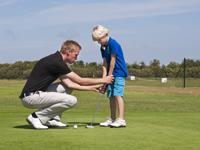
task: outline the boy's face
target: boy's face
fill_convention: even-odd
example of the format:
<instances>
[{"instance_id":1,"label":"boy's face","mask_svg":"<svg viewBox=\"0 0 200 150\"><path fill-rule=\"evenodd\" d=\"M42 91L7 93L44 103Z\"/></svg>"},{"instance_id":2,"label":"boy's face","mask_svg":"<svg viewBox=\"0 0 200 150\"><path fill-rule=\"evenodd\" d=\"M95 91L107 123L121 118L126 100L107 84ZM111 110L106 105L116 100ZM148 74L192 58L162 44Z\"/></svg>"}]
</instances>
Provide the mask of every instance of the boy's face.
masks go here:
<instances>
[{"instance_id":1,"label":"boy's face","mask_svg":"<svg viewBox=\"0 0 200 150\"><path fill-rule=\"evenodd\" d=\"M102 45L106 45L108 40L108 36L106 35L96 41L98 42L98 43Z\"/></svg>"}]
</instances>

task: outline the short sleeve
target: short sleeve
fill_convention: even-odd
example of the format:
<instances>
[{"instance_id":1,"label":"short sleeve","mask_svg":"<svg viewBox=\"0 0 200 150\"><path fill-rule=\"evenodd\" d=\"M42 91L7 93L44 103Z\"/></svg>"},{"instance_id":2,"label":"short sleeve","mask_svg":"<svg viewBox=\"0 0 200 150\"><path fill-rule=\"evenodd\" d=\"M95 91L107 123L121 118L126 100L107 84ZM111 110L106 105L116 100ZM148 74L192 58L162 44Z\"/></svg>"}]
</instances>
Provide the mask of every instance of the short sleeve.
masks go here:
<instances>
[{"instance_id":1,"label":"short sleeve","mask_svg":"<svg viewBox=\"0 0 200 150\"><path fill-rule=\"evenodd\" d=\"M111 42L110 42L109 46L111 53L111 54L116 55L118 51L119 48L120 50L120 46L117 42L113 41Z\"/></svg>"}]
</instances>

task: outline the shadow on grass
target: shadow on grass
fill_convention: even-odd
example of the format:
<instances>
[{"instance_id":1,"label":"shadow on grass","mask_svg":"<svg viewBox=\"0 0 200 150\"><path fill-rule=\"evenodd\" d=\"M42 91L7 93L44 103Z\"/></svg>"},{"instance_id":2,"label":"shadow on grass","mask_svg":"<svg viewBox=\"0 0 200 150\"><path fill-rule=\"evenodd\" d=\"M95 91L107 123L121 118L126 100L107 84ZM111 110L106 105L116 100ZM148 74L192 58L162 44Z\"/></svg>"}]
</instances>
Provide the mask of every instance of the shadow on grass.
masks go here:
<instances>
[{"instance_id":1,"label":"shadow on grass","mask_svg":"<svg viewBox=\"0 0 200 150\"><path fill-rule=\"evenodd\" d=\"M51 127L49 128L54 129L65 129L73 127L73 125L77 125L79 127L86 127L86 125L99 126L99 123L84 122L67 122L67 127L65 128ZM30 130L34 129L32 125L26 124L28 125L21 125L15 126L12 128L21 129L32 129Z\"/></svg>"},{"instance_id":2,"label":"shadow on grass","mask_svg":"<svg viewBox=\"0 0 200 150\"><path fill-rule=\"evenodd\" d=\"M17 125L19 126L14 126L14 128L21 129L34 129L32 125Z\"/></svg>"},{"instance_id":3,"label":"shadow on grass","mask_svg":"<svg viewBox=\"0 0 200 150\"><path fill-rule=\"evenodd\" d=\"M70 128L71 125L71 127L76 124L77 125L80 127L83 126L85 127L87 125L99 126L99 123L83 122L69 122L67 123Z\"/></svg>"}]
</instances>

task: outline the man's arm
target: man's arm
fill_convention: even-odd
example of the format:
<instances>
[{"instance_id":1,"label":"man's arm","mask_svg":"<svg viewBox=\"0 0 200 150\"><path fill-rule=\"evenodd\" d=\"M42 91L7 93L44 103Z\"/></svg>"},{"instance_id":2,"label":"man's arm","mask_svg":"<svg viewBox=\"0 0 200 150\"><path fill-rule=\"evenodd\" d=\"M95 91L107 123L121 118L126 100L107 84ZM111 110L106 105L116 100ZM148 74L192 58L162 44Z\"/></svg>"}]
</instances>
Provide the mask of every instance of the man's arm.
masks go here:
<instances>
[{"instance_id":1,"label":"man's arm","mask_svg":"<svg viewBox=\"0 0 200 150\"><path fill-rule=\"evenodd\" d=\"M94 85L86 86L82 86L74 82L67 78L65 77L67 76L61 76L60 79L64 85L71 89L85 91L94 91L99 92L99 89L97 89L101 86L99 85Z\"/></svg>"},{"instance_id":2,"label":"man's arm","mask_svg":"<svg viewBox=\"0 0 200 150\"><path fill-rule=\"evenodd\" d=\"M107 83L111 83L113 80L113 76L111 75L112 76L107 76L103 78L83 78L79 76L79 75L74 72L70 72L70 73L63 75L62 78L68 78L75 83L79 84L80 85L87 85L85 86L90 85L94 85Z\"/></svg>"}]
</instances>

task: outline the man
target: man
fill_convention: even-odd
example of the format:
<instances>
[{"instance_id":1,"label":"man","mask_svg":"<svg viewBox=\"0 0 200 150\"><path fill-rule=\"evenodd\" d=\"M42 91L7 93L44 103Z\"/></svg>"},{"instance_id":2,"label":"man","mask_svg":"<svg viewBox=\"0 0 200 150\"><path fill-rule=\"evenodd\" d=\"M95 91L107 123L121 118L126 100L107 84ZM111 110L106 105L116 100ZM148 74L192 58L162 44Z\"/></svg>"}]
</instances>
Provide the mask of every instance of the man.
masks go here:
<instances>
[{"instance_id":1,"label":"man","mask_svg":"<svg viewBox=\"0 0 200 150\"><path fill-rule=\"evenodd\" d=\"M74 63L78 56L81 49L81 47L76 41L68 40L63 43L60 50L55 53L43 58L37 62L30 75L22 91L20 96L22 103L25 107L32 108L37 108L39 111L34 112L28 116L27 121L29 123L36 129L48 129L48 127L64 127L68 126L60 121L62 113L66 110L74 106L77 102L77 97L70 95L69 89L81 90L90 91L99 91L99 84L110 83L112 82L113 78L112 76L107 76L103 78L98 78L94 79L90 78L83 78L78 75L74 72L70 70L66 63L70 64ZM59 83L52 83L59 78L62 81Z\"/></svg>"}]
</instances>

